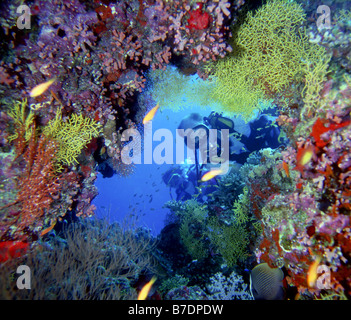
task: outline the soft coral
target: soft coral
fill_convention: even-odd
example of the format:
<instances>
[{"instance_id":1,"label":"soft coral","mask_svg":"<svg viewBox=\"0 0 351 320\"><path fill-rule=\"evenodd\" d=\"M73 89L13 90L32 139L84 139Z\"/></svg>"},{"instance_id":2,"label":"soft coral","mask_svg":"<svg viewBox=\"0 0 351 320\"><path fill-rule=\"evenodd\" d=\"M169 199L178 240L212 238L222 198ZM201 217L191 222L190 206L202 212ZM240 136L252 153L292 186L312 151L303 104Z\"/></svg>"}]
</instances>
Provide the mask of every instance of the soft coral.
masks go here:
<instances>
[{"instance_id":1,"label":"soft coral","mask_svg":"<svg viewBox=\"0 0 351 320\"><path fill-rule=\"evenodd\" d=\"M189 12L190 16L188 20L188 24L186 27L190 29L190 31L193 31L193 29L200 30L206 29L208 26L211 20L211 16L206 12L202 12L203 7L203 3L198 3L198 9L194 10L193 10Z\"/></svg>"},{"instance_id":2,"label":"soft coral","mask_svg":"<svg viewBox=\"0 0 351 320\"><path fill-rule=\"evenodd\" d=\"M326 145L327 145L328 142L323 140L321 137L321 135L331 130L333 131L346 126L350 124L351 122L350 120L345 121L340 123L329 123L329 121L318 118L312 128L312 131L311 136L315 139L315 143L317 147L322 148ZM329 125L327 126L324 125L328 123Z\"/></svg>"}]
</instances>

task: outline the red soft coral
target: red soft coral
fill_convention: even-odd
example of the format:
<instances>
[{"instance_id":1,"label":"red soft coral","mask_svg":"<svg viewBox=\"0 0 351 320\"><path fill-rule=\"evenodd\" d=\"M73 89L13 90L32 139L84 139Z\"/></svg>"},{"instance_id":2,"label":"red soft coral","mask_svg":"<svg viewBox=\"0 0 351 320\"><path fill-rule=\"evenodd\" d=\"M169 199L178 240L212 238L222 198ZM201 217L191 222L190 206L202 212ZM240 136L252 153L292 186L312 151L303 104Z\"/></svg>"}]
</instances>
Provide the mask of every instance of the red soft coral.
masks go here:
<instances>
[{"instance_id":1,"label":"red soft coral","mask_svg":"<svg viewBox=\"0 0 351 320\"><path fill-rule=\"evenodd\" d=\"M207 28L211 20L211 19L210 15L206 12L202 12L203 4L204 3L198 3L198 9L194 10L193 10L189 12L190 16L188 20L188 24L186 27L190 29L191 32L194 29L199 30L203 30Z\"/></svg>"},{"instance_id":2,"label":"red soft coral","mask_svg":"<svg viewBox=\"0 0 351 320\"><path fill-rule=\"evenodd\" d=\"M329 121L318 118L312 128L312 132L311 135L315 140L315 144L318 148L322 148L326 145L327 145L328 141L324 141L321 137L321 135L331 130L333 131L343 127L349 125L351 121L349 120L344 122L338 123L329 123L329 126L325 126L328 122Z\"/></svg>"}]
</instances>

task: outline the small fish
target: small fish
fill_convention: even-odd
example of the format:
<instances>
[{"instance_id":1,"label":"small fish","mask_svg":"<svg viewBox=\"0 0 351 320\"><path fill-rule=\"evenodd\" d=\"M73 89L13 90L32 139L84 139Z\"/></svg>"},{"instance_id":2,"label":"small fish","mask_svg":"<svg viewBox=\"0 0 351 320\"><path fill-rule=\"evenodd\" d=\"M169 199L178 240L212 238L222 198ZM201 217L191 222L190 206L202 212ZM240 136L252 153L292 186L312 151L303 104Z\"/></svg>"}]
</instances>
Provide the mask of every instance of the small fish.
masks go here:
<instances>
[{"instance_id":1,"label":"small fish","mask_svg":"<svg viewBox=\"0 0 351 320\"><path fill-rule=\"evenodd\" d=\"M52 230L56 224L56 220L52 225L43 230L42 230L40 235L43 236Z\"/></svg>"},{"instance_id":2,"label":"small fish","mask_svg":"<svg viewBox=\"0 0 351 320\"><path fill-rule=\"evenodd\" d=\"M297 155L297 162L299 166L304 166L311 161L312 158L314 154L314 150L313 146L307 146L309 147L302 148L298 150Z\"/></svg>"},{"instance_id":3,"label":"small fish","mask_svg":"<svg viewBox=\"0 0 351 320\"><path fill-rule=\"evenodd\" d=\"M206 173L202 176L201 181L205 182L223 173L222 169L214 169Z\"/></svg>"},{"instance_id":4,"label":"small fish","mask_svg":"<svg viewBox=\"0 0 351 320\"><path fill-rule=\"evenodd\" d=\"M255 137L255 139L259 139L264 138L265 134L262 134L262 135Z\"/></svg>"},{"instance_id":5,"label":"small fish","mask_svg":"<svg viewBox=\"0 0 351 320\"><path fill-rule=\"evenodd\" d=\"M315 285L317 278L318 278L317 273L317 269L321 260L321 257L319 256L317 256L316 260L310 265L307 276L307 283L310 288L313 288Z\"/></svg>"},{"instance_id":6,"label":"small fish","mask_svg":"<svg viewBox=\"0 0 351 320\"><path fill-rule=\"evenodd\" d=\"M152 120L154 117L156 113L159 108L159 104L158 104L148 112L143 119L143 124L145 124Z\"/></svg>"},{"instance_id":7,"label":"small fish","mask_svg":"<svg viewBox=\"0 0 351 320\"><path fill-rule=\"evenodd\" d=\"M147 297L150 290L152 286L156 280L157 279L154 275L151 280L146 284L144 286L141 290L138 296L137 300L146 300Z\"/></svg>"},{"instance_id":8,"label":"small fish","mask_svg":"<svg viewBox=\"0 0 351 320\"><path fill-rule=\"evenodd\" d=\"M30 91L29 95L32 97L36 97L42 94L53 84L56 79L57 78L52 78L54 79L51 79L46 82L40 84L36 86Z\"/></svg>"},{"instance_id":9,"label":"small fish","mask_svg":"<svg viewBox=\"0 0 351 320\"><path fill-rule=\"evenodd\" d=\"M285 172L288 178L290 178L289 167L289 166L284 160L282 164L282 165Z\"/></svg>"}]
</instances>

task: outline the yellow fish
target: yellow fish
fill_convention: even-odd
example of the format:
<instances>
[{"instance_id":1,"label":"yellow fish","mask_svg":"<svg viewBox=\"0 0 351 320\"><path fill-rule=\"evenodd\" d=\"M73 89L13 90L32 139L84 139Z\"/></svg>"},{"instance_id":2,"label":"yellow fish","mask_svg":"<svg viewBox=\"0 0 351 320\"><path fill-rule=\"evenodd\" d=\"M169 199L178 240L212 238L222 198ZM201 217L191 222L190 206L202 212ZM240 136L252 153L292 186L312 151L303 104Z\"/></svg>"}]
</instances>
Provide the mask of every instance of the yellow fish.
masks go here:
<instances>
[{"instance_id":1,"label":"yellow fish","mask_svg":"<svg viewBox=\"0 0 351 320\"><path fill-rule=\"evenodd\" d=\"M137 300L145 300L147 297L150 290L152 286L156 280L157 279L154 275L151 280L146 284L144 286L140 292L138 296Z\"/></svg>"},{"instance_id":2,"label":"yellow fish","mask_svg":"<svg viewBox=\"0 0 351 320\"><path fill-rule=\"evenodd\" d=\"M54 79L51 79L46 82L40 84L36 86L30 91L29 95L32 97L36 97L44 93L53 83L56 79L57 78L52 78Z\"/></svg>"},{"instance_id":3,"label":"yellow fish","mask_svg":"<svg viewBox=\"0 0 351 320\"><path fill-rule=\"evenodd\" d=\"M223 173L222 169L214 169L206 173L202 176L201 181L203 181L204 182L209 180Z\"/></svg>"},{"instance_id":4,"label":"yellow fish","mask_svg":"<svg viewBox=\"0 0 351 320\"><path fill-rule=\"evenodd\" d=\"M319 256L317 256L316 260L313 262L309 268L307 276L307 282L309 287L312 288L315 286L316 281L318 277L317 273L317 269L321 260L321 257Z\"/></svg>"},{"instance_id":5,"label":"yellow fish","mask_svg":"<svg viewBox=\"0 0 351 320\"><path fill-rule=\"evenodd\" d=\"M297 161L298 165L303 166L310 162L313 157L314 153L314 149L313 146L309 146L307 147L298 149L297 156Z\"/></svg>"},{"instance_id":6,"label":"yellow fish","mask_svg":"<svg viewBox=\"0 0 351 320\"><path fill-rule=\"evenodd\" d=\"M154 117L156 113L159 108L159 104L158 104L148 112L143 119L143 124L145 124L152 120Z\"/></svg>"}]
</instances>

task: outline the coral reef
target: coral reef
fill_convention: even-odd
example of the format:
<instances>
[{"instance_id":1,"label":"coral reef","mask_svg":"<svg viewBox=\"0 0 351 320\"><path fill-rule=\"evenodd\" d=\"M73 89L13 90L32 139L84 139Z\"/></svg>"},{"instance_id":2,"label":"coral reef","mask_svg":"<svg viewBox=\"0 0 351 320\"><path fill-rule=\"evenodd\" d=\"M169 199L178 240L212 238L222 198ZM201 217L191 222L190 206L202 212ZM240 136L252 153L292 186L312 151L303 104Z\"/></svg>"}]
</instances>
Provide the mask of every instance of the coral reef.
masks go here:
<instances>
[{"instance_id":1,"label":"coral reef","mask_svg":"<svg viewBox=\"0 0 351 320\"><path fill-rule=\"evenodd\" d=\"M151 253L153 246L153 241L150 235L145 234L142 230L137 230L131 220L124 225L115 223L109 225L104 221L100 220L90 221L83 219L67 226L56 236L51 235L44 241L37 242L25 257L20 257L8 264L0 265L1 288L0 295L2 299L38 299L42 300L71 299L93 300L98 299L136 299L137 292L134 286L140 275L154 272L154 265ZM16 277L9 277L8 274L14 274L19 261L28 266L33 270L31 285L31 290L19 290L16 286Z\"/></svg>"},{"instance_id":2,"label":"coral reef","mask_svg":"<svg viewBox=\"0 0 351 320\"><path fill-rule=\"evenodd\" d=\"M350 268L347 262L350 258L349 244L350 218L350 208L349 199L350 187L347 176L350 171L350 165L346 150L349 150L350 121L349 116L350 87L346 77L345 82L341 84L342 90L335 85L332 79L324 83L320 101L310 116L313 124L312 128L306 127L308 122L298 120L294 140L297 145L297 150L290 148L282 152L284 161L297 170L298 174L294 179L295 187L293 191L285 194L280 192L272 199L266 205L262 210L263 220L265 227L265 238L262 242L257 253L258 260L274 264L279 260L288 270L290 283L298 288L300 294L317 295L333 292L340 294L350 295ZM328 271L328 283L323 283L313 288L309 288L306 281L306 275L309 267L318 256L322 257L321 265L325 266ZM298 163L298 155L307 151L310 146L312 159L303 165Z\"/></svg>"},{"instance_id":3,"label":"coral reef","mask_svg":"<svg viewBox=\"0 0 351 320\"><path fill-rule=\"evenodd\" d=\"M298 298L309 299L327 296L350 296L351 291L350 270L350 206L349 202L350 186L348 178L350 170L350 164L348 155L350 130L350 78L341 62L340 56L344 56L343 47L338 45L338 36L336 30L330 37L336 40L325 41L323 45L328 51L333 53L328 64L320 64L320 68L308 73L306 80L306 87L310 85L309 79L314 82L311 86L314 90L305 89L304 102L282 111L277 121L285 128L291 142L289 147L282 152L282 159L294 173L288 193L278 189L270 191L269 196L261 208L263 231L261 243L256 251L257 260L278 266L284 266L288 273L287 279L290 286L297 288ZM307 282L308 269L320 257L317 281L312 288ZM311 42L320 42L313 39L321 39L329 30L317 31L315 27L310 27ZM333 25L333 31L346 22L342 21Z\"/></svg>"},{"instance_id":4,"label":"coral reef","mask_svg":"<svg viewBox=\"0 0 351 320\"><path fill-rule=\"evenodd\" d=\"M351 217L351 117L350 12L346 2L326 0L324 4L332 11L331 26L318 25L318 1L280 0L246 4L241 0L193 0L50 1L34 0L29 2L31 29L21 29L17 24L16 7L24 1L6 0L1 4L0 87L0 253L1 297L5 299L134 299L142 283L155 274L159 277L153 287L155 299L249 299L246 272L261 262L284 269L287 299L351 299ZM229 174L216 178L215 192L206 193L206 185L198 187L191 200L168 202L169 220L154 246L152 237L144 230L112 224L108 226L86 219L94 215L95 207L90 203L98 192L94 184L98 170L106 177L116 173L123 177L133 173L134 166L121 162L121 151L128 142L121 141L124 129L143 131L140 126L145 113L157 104L179 110L193 104L217 106L232 116L241 115L245 121L274 107L276 122L287 142L274 149L264 149L251 153L244 165L231 164ZM33 266L33 291L19 291L8 275L18 262ZM54 83L35 98L30 94L32 89L50 80ZM307 279L314 267L317 274L315 284Z\"/></svg>"},{"instance_id":5,"label":"coral reef","mask_svg":"<svg viewBox=\"0 0 351 320\"><path fill-rule=\"evenodd\" d=\"M247 284L243 280L242 276L238 275L233 271L227 279L222 273L217 273L212 277L210 278L211 282L207 287L207 288L210 293L209 298L216 300L251 300L253 299L250 293L249 293Z\"/></svg>"}]
</instances>

